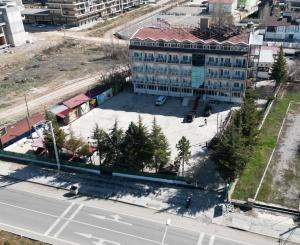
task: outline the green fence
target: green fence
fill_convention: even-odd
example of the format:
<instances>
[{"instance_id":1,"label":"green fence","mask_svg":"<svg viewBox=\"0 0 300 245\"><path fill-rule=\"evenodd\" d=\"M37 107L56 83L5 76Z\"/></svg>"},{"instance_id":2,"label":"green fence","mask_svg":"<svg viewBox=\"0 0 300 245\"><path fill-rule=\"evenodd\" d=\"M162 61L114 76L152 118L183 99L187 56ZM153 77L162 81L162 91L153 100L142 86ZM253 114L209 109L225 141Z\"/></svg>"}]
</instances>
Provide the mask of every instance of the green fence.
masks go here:
<instances>
[{"instance_id":1,"label":"green fence","mask_svg":"<svg viewBox=\"0 0 300 245\"><path fill-rule=\"evenodd\" d=\"M181 181L185 181L185 178L180 176L165 175L161 174L153 173L141 172L130 170L112 168L104 166L96 166L96 165L77 162L61 161L61 167L63 168L64 166L73 167L83 168L84 169L99 170L103 173L112 174L113 172L116 173L120 173L124 174L155 178ZM37 155L28 153L28 154L17 153L8 151L0 150L0 157L13 158L23 159L29 163L35 161L37 161L47 163L56 164L56 160L50 157L38 156Z\"/></svg>"}]
</instances>

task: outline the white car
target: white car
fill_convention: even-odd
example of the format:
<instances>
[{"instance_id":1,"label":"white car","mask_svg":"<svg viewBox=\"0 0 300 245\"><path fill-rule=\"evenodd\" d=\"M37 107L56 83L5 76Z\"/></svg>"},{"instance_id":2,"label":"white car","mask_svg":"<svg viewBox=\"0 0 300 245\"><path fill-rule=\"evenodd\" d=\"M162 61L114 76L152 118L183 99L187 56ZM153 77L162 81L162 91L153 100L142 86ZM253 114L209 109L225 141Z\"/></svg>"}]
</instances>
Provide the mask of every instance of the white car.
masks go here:
<instances>
[{"instance_id":1,"label":"white car","mask_svg":"<svg viewBox=\"0 0 300 245\"><path fill-rule=\"evenodd\" d=\"M165 103L165 102L167 98L166 96L159 96L156 100L155 105L159 105L157 106L162 105Z\"/></svg>"},{"instance_id":2,"label":"white car","mask_svg":"<svg viewBox=\"0 0 300 245\"><path fill-rule=\"evenodd\" d=\"M70 188L70 192L71 194L76 196L77 194L78 196L79 186L78 184L73 184Z\"/></svg>"}]
</instances>

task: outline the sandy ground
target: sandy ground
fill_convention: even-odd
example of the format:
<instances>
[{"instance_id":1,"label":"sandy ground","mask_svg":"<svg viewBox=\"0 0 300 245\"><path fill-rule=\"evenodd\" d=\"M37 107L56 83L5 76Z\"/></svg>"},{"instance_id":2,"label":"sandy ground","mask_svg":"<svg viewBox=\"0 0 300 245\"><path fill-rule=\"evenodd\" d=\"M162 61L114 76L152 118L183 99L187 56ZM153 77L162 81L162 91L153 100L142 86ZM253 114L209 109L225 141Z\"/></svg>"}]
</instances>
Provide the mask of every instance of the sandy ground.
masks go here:
<instances>
[{"instance_id":1,"label":"sandy ground","mask_svg":"<svg viewBox=\"0 0 300 245\"><path fill-rule=\"evenodd\" d=\"M300 156L298 152L297 153L300 143L300 104L292 104L287 117L285 123L275 154L271 163L271 169L273 178L272 183L272 190L268 198L269 202L277 203L286 206L294 208L298 208L299 203L300 183L299 176L300 178Z\"/></svg>"},{"instance_id":2,"label":"sandy ground","mask_svg":"<svg viewBox=\"0 0 300 245\"><path fill-rule=\"evenodd\" d=\"M84 140L88 140L91 135L96 123L102 128L109 131L113 125L115 120L118 120L120 127L125 131L131 121L137 122L139 114L142 118L143 122L150 131L154 116L161 127L169 142L171 153L171 160L177 155L176 144L183 135L190 141L192 157L191 160L191 165L198 162L206 153L205 142L210 140L217 132L217 116L219 121L224 121L232 105L224 104L215 105L213 109L214 114L207 118L207 125L204 124L204 117L202 117L202 113L204 106L200 104L197 118L191 123L183 123L183 118L192 107L193 101L190 101L189 106L185 107L181 105L182 98L168 98L166 102L163 106L155 106L155 102L156 96L148 95L137 95L129 91L126 91L119 94L92 111L65 127L66 132L70 132L70 128L77 136L81 136Z\"/></svg>"}]
</instances>

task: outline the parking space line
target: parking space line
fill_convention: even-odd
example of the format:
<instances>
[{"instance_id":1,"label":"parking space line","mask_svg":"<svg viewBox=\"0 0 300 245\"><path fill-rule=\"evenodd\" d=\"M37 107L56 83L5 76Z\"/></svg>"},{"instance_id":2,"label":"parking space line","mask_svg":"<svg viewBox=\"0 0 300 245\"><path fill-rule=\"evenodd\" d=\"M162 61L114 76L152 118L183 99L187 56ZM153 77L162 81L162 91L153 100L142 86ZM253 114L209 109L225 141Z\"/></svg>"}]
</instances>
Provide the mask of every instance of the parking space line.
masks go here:
<instances>
[{"instance_id":1,"label":"parking space line","mask_svg":"<svg viewBox=\"0 0 300 245\"><path fill-rule=\"evenodd\" d=\"M72 214L69 219L65 222L55 234L54 236L55 238L59 236L59 235L67 226L70 222L71 221L72 221L79 212L83 206L83 204L81 204Z\"/></svg>"},{"instance_id":2,"label":"parking space line","mask_svg":"<svg viewBox=\"0 0 300 245\"><path fill-rule=\"evenodd\" d=\"M47 237L50 233L57 225L64 217L71 209L75 204L73 201L64 211L56 220L48 229L45 233L45 234Z\"/></svg>"},{"instance_id":3,"label":"parking space line","mask_svg":"<svg viewBox=\"0 0 300 245\"><path fill-rule=\"evenodd\" d=\"M199 237L197 244L198 245L202 245L202 244L204 237L204 233L202 232L200 232Z\"/></svg>"},{"instance_id":4,"label":"parking space line","mask_svg":"<svg viewBox=\"0 0 300 245\"><path fill-rule=\"evenodd\" d=\"M209 242L209 245L213 245L214 243L215 237L216 236L212 235Z\"/></svg>"}]
</instances>

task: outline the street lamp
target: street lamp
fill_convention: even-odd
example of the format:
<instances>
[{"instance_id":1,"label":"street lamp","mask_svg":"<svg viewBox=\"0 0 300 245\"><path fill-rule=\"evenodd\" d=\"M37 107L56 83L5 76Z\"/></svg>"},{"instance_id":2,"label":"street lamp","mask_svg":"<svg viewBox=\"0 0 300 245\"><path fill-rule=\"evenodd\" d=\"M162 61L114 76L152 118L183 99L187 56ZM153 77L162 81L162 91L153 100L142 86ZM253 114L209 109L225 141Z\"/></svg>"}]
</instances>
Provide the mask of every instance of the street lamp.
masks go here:
<instances>
[{"instance_id":1,"label":"street lamp","mask_svg":"<svg viewBox=\"0 0 300 245\"><path fill-rule=\"evenodd\" d=\"M55 153L56 160L58 172L59 172L61 168L60 161L57 148L55 136L52 124L52 122L50 121L45 122L49 124L49 127L51 132L53 143L53 145Z\"/></svg>"},{"instance_id":2,"label":"street lamp","mask_svg":"<svg viewBox=\"0 0 300 245\"><path fill-rule=\"evenodd\" d=\"M164 245L165 244L165 240L168 228L168 227L171 223L171 219L167 219L166 224L165 231L163 236L162 243L160 244Z\"/></svg>"}]
</instances>

